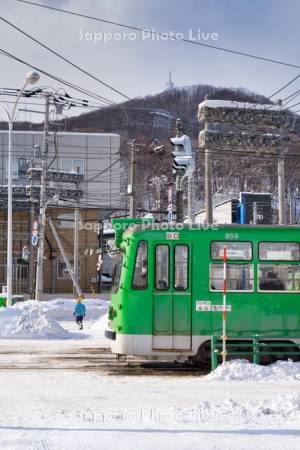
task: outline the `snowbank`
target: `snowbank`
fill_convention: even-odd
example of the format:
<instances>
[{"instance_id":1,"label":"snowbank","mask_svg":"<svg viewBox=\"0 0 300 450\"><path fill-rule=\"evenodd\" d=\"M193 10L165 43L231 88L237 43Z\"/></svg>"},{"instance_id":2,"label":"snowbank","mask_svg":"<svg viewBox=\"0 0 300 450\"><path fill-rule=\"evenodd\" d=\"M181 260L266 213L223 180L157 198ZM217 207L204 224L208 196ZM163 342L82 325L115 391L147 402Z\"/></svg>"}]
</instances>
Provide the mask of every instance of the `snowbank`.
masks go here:
<instances>
[{"instance_id":1,"label":"snowbank","mask_svg":"<svg viewBox=\"0 0 300 450\"><path fill-rule=\"evenodd\" d=\"M47 317L47 309L43 306L45 305L33 300L22 303L22 307L16 305L16 306L0 309L0 337L9 338L55 338L59 339L68 337L69 333L61 327L61 325L55 320L50 317Z\"/></svg>"},{"instance_id":2,"label":"snowbank","mask_svg":"<svg viewBox=\"0 0 300 450\"><path fill-rule=\"evenodd\" d=\"M300 362L284 361L277 361L276 363L266 366L257 365L245 360L233 360L221 365L211 373L205 377L206 380L221 381L259 381L263 382L286 381L300 381Z\"/></svg>"},{"instance_id":3,"label":"snowbank","mask_svg":"<svg viewBox=\"0 0 300 450\"><path fill-rule=\"evenodd\" d=\"M108 315L107 313L102 316L87 329L87 332L90 336L95 337L103 337L104 335L105 328L107 327L108 319Z\"/></svg>"},{"instance_id":4,"label":"snowbank","mask_svg":"<svg viewBox=\"0 0 300 450\"><path fill-rule=\"evenodd\" d=\"M74 321L73 313L75 301L71 299L65 299L59 298L54 300L46 302L39 302L32 300L15 304L14 307L0 308L0 338L39 339L58 339L87 338L88 336L83 333L73 333L68 331L60 325L59 321ZM86 318L89 320L97 320L91 333L87 332L93 336L103 336L107 319L108 301L93 299L88 299L84 301L87 311Z\"/></svg>"},{"instance_id":5,"label":"snowbank","mask_svg":"<svg viewBox=\"0 0 300 450\"><path fill-rule=\"evenodd\" d=\"M49 301L43 302L43 304L47 310L47 316L59 321L64 321L73 320L73 314L75 303L74 299L59 298ZM86 308L86 320L98 320L101 316L107 312L108 308L108 302L104 300L98 299L85 299L83 303L85 304ZM19 307L22 307L22 303L18 303Z\"/></svg>"}]
</instances>

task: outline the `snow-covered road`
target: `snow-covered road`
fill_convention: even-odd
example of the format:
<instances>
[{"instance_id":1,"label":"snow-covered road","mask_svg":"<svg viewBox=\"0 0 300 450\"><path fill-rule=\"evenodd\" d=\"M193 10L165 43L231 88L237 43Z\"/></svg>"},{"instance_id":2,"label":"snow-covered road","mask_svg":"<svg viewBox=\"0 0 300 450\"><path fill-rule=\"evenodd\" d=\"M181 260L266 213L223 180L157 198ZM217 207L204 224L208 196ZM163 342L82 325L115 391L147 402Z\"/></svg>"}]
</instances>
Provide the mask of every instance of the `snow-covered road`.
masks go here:
<instances>
[{"instance_id":1,"label":"snow-covered road","mask_svg":"<svg viewBox=\"0 0 300 450\"><path fill-rule=\"evenodd\" d=\"M264 368L236 361L225 367L219 367L215 373L207 376L174 374L161 376L154 374L135 376L121 370L125 363L114 362L114 371L102 370L101 363L110 364L113 359L107 348L109 344L103 336L107 307L100 302L90 304L90 319L86 321L83 333L79 334L73 321L70 306L65 300L40 307L34 304L22 307L19 312L7 310L1 312L0 322L5 323L0 344L0 449L11 450L115 450L173 449L238 450L295 450L300 448L300 363L294 364L287 362ZM26 315L34 326L31 330L26 327ZM103 351L101 357L97 351L101 347Z\"/></svg>"},{"instance_id":2,"label":"snow-covered road","mask_svg":"<svg viewBox=\"0 0 300 450\"><path fill-rule=\"evenodd\" d=\"M9 450L38 449L74 449L78 450L123 449L226 449L281 449L296 450L300 446L299 387L298 382L270 383L216 382L194 377L149 377L103 376L94 372L34 370L19 371L1 370L0 375L0 403L1 407L0 448Z\"/></svg>"}]
</instances>

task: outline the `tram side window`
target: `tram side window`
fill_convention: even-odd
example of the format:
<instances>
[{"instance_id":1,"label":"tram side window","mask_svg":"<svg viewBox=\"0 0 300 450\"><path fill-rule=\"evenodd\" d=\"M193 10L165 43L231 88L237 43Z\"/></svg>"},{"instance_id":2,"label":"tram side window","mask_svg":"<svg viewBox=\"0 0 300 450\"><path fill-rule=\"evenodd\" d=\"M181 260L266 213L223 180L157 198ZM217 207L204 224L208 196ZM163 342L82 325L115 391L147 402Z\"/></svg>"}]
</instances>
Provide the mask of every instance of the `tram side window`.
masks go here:
<instances>
[{"instance_id":1,"label":"tram side window","mask_svg":"<svg viewBox=\"0 0 300 450\"><path fill-rule=\"evenodd\" d=\"M112 279L112 292L115 293L118 291L121 274L123 259L123 253L119 252L116 252L113 259L113 269L112 274L113 272Z\"/></svg>"},{"instance_id":2,"label":"tram side window","mask_svg":"<svg viewBox=\"0 0 300 450\"><path fill-rule=\"evenodd\" d=\"M155 249L155 288L159 290L165 290L169 289L169 246L164 244L160 245L157 245Z\"/></svg>"},{"instance_id":3,"label":"tram side window","mask_svg":"<svg viewBox=\"0 0 300 450\"><path fill-rule=\"evenodd\" d=\"M236 242L224 241L215 241L211 243L211 260L223 260L224 256L224 248L226 245L227 257L228 260L248 260L248 261L252 260L252 242L240 242L234 241Z\"/></svg>"},{"instance_id":4,"label":"tram side window","mask_svg":"<svg viewBox=\"0 0 300 450\"><path fill-rule=\"evenodd\" d=\"M253 264L226 264L227 290L230 291L253 291ZM211 264L210 269L210 286L211 290L218 291L223 291L223 265L219 264Z\"/></svg>"},{"instance_id":5,"label":"tram side window","mask_svg":"<svg viewBox=\"0 0 300 450\"><path fill-rule=\"evenodd\" d=\"M285 242L259 242L259 259L264 261L268 260L269 261L300 261L300 247L299 243Z\"/></svg>"},{"instance_id":6,"label":"tram side window","mask_svg":"<svg viewBox=\"0 0 300 450\"><path fill-rule=\"evenodd\" d=\"M176 245L174 253L174 289L182 291L188 288L188 245Z\"/></svg>"},{"instance_id":7,"label":"tram side window","mask_svg":"<svg viewBox=\"0 0 300 450\"><path fill-rule=\"evenodd\" d=\"M291 265L285 264L260 264L259 267L259 290L264 291L281 291L300 292L300 264L295 264Z\"/></svg>"},{"instance_id":8,"label":"tram side window","mask_svg":"<svg viewBox=\"0 0 300 450\"><path fill-rule=\"evenodd\" d=\"M148 276L147 265L148 264L147 259L147 244L145 241L141 241L138 245L135 264L132 286L133 289L146 289L148 284L148 279L147 281Z\"/></svg>"}]
</instances>

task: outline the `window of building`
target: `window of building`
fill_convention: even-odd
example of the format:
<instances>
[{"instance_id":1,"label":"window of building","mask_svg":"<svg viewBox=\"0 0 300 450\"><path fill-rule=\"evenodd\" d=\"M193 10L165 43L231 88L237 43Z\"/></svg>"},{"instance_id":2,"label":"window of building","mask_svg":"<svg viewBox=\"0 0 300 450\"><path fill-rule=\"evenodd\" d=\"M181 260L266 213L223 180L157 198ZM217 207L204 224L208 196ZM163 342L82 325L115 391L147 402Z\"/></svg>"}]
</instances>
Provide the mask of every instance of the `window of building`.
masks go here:
<instances>
[{"instance_id":1,"label":"window of building","mask_svg":"<svg viewBox=\"0 0 300 450\"><path fill-rule=\"evenodd\" d=\"M259 274L259 290L264 291L300 291L300 264L292 264L294 265L282 264L278 265L272 264L261 264L258 266Z\"/></svg>"},{"instance_id":2,"label":"window of building","mask_svg":"<svg viewBox=\"0 0 300 450\"><path fill-rule=\"evenodd\" d=\"M253 264L226 264L227 288L228 291L253 291ZM223 291L223 264L210 264L210 289L214 291Z\"/></svg>"},{"instance_id":3,"label":"window of building","mask_svg":"<svg viewBox=\"0 0 300 450\"><path fill-rule=\"evenodd\" d=\"M147 279L147 244L145 241L141 241L138 245L136 257L132 287L134 289L146 289L148 284Z\"/></svg>"},{"instance_id":4,"label":"window of building","mask_svg":"<svg viewBox=\"0 0 300 450\"><path fill-rule=\"evenodd\" d=\"M224 248L226 245L227 255L227 260L252 260L252 242L236 242L220 241L211 242L211 260L223 260L224 256Z\"/></svg>"},{"instance_id":5,"label":"window of building","mask_svg":"<svg viewBox=\"0 0 300 450\"><path fill-rule=\"evenodd\" d=\"M155 285L156 289L161 290L169 290L169 246L164 244L155 246Z\"/></svg>"},{"instance_id":6,"label":"window of building","mask_svg":"<svg viewBox=\"0 0 300 450\"><path fill-rule=\"evenodd\" d=\"M300 247L299 243L283 242L259 242L259 260L280 261L298 261L300 258Z\"/></svg>"},{"instance_id":7,"label":"window of building","mask_svg":"<svg viewBox=\"0 0 300 450\"><path fill-rule=\"evenodd\" d=\"M188 245L176 245L174 251L174 290L186 290L188 287Z\"/></svg>"},{"instance_id":8,"label":"window of building","mask_svg":"<svg viewBox=\"0 0 300 450\"><path fill-rule=\"evenodd\" d=\"M29 162L26 157L12 157L11 163L12 165L12 175L13 179L22 179L27 178L27 173L29 166ZM6 158L5 164L5 168L6 180L8 177L8 158Z\"/></svg>"},{"instance_id":9,"label":"window of building","mask_svg":"<svg viewBox=\"0 0 300 450\"><path fill-rule=\"evenodd\" d=\"M65 259L59 258L57 260L57 277L58 279L69 280L71 279L67 266L64 260ZM72 268L74 271L74 261L71 257L69 260L69 261ZM78 267L79 273L79 278L80 276L80 262Z\"/></svg>"},{"instance_id":10,"label":"window of building","mask_svg":"<svg viewBox=\"0 0 300 450\"><path fill-rule=\"evenodd\" d=\"M59 214L57 217L57 226L60 228L64 228L73 229L75 225L75 217L74 213L67 213L63 214Z\"/></svg>"},{"instance_id":11,"label":"window of building","mask_svg":"<svg viewBox=\"0 0 300 450\"><path fill-rule=\"evenodd\" d=\"M61 159L60 160L60 169L69 172L77 172L77 167L79 167L79 173L82 174L84 173L84 160L82 159L63 158Z\"/></svg>"}]
</instances>

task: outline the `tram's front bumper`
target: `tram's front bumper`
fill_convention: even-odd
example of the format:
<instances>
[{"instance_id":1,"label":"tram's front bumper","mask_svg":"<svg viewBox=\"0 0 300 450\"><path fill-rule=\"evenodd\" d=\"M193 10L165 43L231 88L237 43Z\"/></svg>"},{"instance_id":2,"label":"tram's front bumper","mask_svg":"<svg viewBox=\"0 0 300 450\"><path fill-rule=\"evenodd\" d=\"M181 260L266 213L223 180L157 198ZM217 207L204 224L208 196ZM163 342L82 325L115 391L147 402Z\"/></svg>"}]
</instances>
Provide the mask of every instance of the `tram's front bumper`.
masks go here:
<instances>
[{"instance_id":1,"label":"tram's front bumper","mask_svg":"<svg viewBox=\"0 0 300 450\"><path fill-rule=\"evenodd\" d=\"M114 341L115 339L116 341L116 332L109 328L108 328L106 329L105 330L105 336L106 338Z\"/></svg>"}]
</instances>

